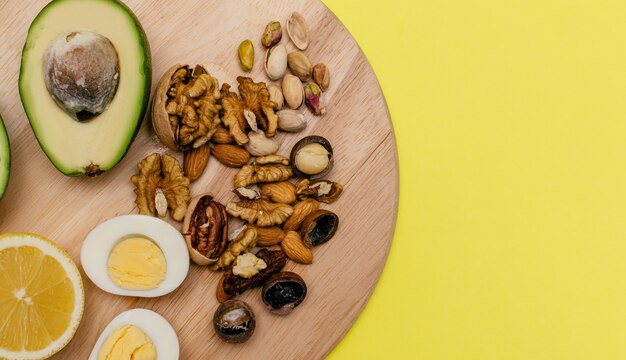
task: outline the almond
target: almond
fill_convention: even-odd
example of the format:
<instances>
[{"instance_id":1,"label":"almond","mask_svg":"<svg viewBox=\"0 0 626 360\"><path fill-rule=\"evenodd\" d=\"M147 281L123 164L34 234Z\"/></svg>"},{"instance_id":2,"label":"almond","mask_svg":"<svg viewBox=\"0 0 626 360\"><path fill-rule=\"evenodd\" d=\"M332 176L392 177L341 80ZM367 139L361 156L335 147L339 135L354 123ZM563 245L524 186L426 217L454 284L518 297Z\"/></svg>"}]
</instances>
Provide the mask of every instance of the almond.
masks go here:
<instances>
[{"instance_id":1,"label":"almond","mask_svg":"<svg viewBox=\"0 0 626 360\"><path fill-rule=\"evenodd\" d=\"M210 147L206 144L197 148L184 152L183 168L185 176L189 178L191 182L197 180L203 173L205 169L208 164L210 157Z\"/></svg>"},{"instance_id":2,"label":"almond","mask_svg":"<svg viewBox=\"0 0 626 360\"><path fill-rule=\"evenodd\" d=\"M314 212L319 209L320 204L317 200L311 199L307 199L297 203L293 208L293 213L287 220L284 224L283 229L285 231L297 231L300 227L305 218L310 214Z\"/></svg>"},{"instance_id":3,"label":"almond","mask_svg":"<svg viewBox=\"0 0 626 360\"><path fill-rule=\"evenodd\" d=\"M281 181L283 182L268 183L261 185L261 196L269 198L272 202L279 203L290 204L296 201L296 190L295 185L288 181Z\"/></svg>"},{"instance_id":4,"label":"almond","mask_svg":"<svg viewBox=\"0 0 626 360\"><path fill-rule=\"evenodd\" d=\"M216 144L232 144L236 143L234 138L224 126L218 126L216 131L213 135L211 139L212 142Z\"/></svg>"},{"instance_id":5,"label":"almond","mask_svg":"<svg viewBox=\"0 0 626 360\"><path fill-rule=\"evenodd\" d=\"M265 228L257 227L257 246L265 246L263 247L275 245L279 243L283 240L285 236L285 232L281 228L277 227L267 227Z\"/></svg>"},{"instance_id":6,"label":"almond","mask_svg":"<svg viewBox=\"0 0 626 360\"><path fill-rule=\"evenodd\" d=\"M292 260L298 263L305 264L311 264L313 260L313 255L311 249L307 247L303 242L300 236L297 232L293 231L289 231L286 235L281 244L283 250L286 255Z\"/></svg>"},{"instance_id":7,"label":"almond","mask_svg":"<svg viewBox=\"0 0 626 360\"><path fill-rule=\"evenodd\" d=\"M228 144L219 144L214 146L211 150L212 155L221 163L226 166L236 168L240 168L247 164L250 160L250 153L246 150L237 146Z\"/></svg>"}]
</instances>

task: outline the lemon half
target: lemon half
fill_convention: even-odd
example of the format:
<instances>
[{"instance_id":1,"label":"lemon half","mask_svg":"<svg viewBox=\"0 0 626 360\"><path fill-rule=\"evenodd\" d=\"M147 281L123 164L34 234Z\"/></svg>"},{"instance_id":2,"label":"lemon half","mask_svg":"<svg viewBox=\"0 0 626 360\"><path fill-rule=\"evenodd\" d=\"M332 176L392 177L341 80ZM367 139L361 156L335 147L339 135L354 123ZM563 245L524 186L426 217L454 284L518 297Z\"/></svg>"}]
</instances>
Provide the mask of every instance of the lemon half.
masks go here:
<instances>
[{"instance_id":1,"label":"lemon half","mask_svg":"<svg viewBox=\"0 0 626 360\"><path fill-rule=\"evenodd\" d=\"M50 357L67 345L74 335L81 319L84 307L84 291L81 277L75 264L67 253L49 240L34 234L24 233L9 233L0 236L0 358L13 359L42 359Z\"/></svg>"}]
</instances>

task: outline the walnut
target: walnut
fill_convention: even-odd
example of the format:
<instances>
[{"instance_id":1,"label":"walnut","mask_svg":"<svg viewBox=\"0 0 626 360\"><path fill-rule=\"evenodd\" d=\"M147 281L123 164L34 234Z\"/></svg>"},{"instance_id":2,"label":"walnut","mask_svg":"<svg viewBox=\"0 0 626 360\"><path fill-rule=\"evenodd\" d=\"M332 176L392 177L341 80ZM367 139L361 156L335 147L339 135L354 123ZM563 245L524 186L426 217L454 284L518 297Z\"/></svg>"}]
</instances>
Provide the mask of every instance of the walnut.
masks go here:
<instances>
[{"instance_id":1,"label":"walnut","mask_svg":"<svg viewBox=\"0 0 626 360\"><path fill-rule=\"evenodd\" d=\"M201 66L197 66L192 73L191 69L187 66L183 66L174 72L169 82L170 86L167 92L167 100L165 104L165 110L169 117L170 126L174 136L174 141L179 150L183 151L202 146L212 137L220 123L219 113L221 109L219 102L220 96L219 87L217 79L208 74Z\"/></svg>"},{"instance_id":2,"label":"walnut","mask_svg":"<svg viewBox=\"0 0 626 360\"><path fill-rule=\"evenodd\" d=\"M287 166L290 162L289 158L280 155L272 154L273 155L269 155L258 157L255 160L255 164L260 165L268 165L272 164L277 165L283 165Z\"/></svg>"},{"instance_id":3,"label":"walnut","mask_svg":"<svg viewBox=\"0 0 626 360\"><path fill-rule=\"evenodd\" d=\"M232 268L233 273L238 276L246 278L250 278L255 275L261 270L262 270L268 267L264 260L260 259L251 253L244 253L246 254L239 255L235 261L235 264Z\"/></svg>"},{"instance_id":4,"label":"walnut","mask_svg":"<svg viewBox=\"0 0 626 360\"><path fill-rule=\"evenodd\" d=\"M263 166L255 165L244 165L235 176L234 181L234 188L246 187L255 184L260 183L275 182L287 180L293 176L293 171L290 166L280 165L267 165Z\"/></svg>"},{"instance_id":5,"label":"walnut","mask_svg":"<svg viewBox=\"0 0 626 360\"><path fill-rule=\"evenodd\" d=\"M218 293L223 292L226 297L230 297L241 294L247 290L255 287L262 286L270 276L281 271L286 264L287 260L285 253L281 250L274 250L263 249L256 253L256 257L262 260L266 263L267 267L261 270L255 275L248 279L234 274L232 269L227 270L220 281L221 288L218 288Z\"/></svg>"},{"instance_id":6,"label":"walnut","mask_svg":"<svg viewBox=\"0 0 626 360\"><path fill-rule=\"evenodd\" d=\"M244 114L244 104L236 93L230 91L230 85L225 83L221 87L222 104L223 114L222 121L229 131L232 136L239 145L247 144L249 140L245 132L247 124Z\"/></svg>"},{"instance_id":7,"label":"walnut","mask_svg":"<svg viewBox=\"0 0 626 360\"><path fill-rule=\"evenodd\" d=\"M224 269L231 265L234 260L242 253L256 246L257 235L256 228L245 226L234 239L229 242L228 250L224 251L216 263L212 265L210 269L213 270Z\"/></svg>"},{"instance_id":8,"label":"walnut","mask_svg":"<svg viewBox=\"0 0 626 360\"><path fill-rule=\"evenodd\" d=\"M255 224L261 227L267 227L281 224L292 215L293 209L290 205L277 203L274 203L262 198L257 200L242 199L238 202L231 202L226 205L226 210L231 216L240 218L247 221L251 224Z\"/></svg>"},{"instance_id":9,"label":"walnut","mask_svg":"<svg viewBox=\"0 0 626 360\"><path fill-rule=\"evenodd\" d=\"M331 203L337 200L343 191L343 186L339 183L326 180L319 180L311 182L309 179L303 179L296 185L296 192L300 200L310 199L315 199L321 202L327 203Z\"/></svg>"},{"instance_id":10,"label":"walnut","mask_svg":"<svg viewBox=\"0 0 626 360\"><path fill-rule=\"evenodd\" d=\"M132 183L136 186L135 193L137 197L136 202L140 214L155 216L164 216L168 207L171 211L171 217L177 221L182 221L185 215L190 197L190 193L189 188L190 180L183 175L183 171L178 161L171 156L154 153L143 160L137 165L139 173L131 177Z\"/></svg>"},{"instance_id":11,"label":"walnut","mask_svg":"<svg viewBox=\"0 0 626 360\"><path fill-rule=\"evenodd\" d=\"M278 125L278 116L274 113L278 108L278 104L270 100L270 94L264 82L256 83L250 78L241 76L237 78L239 85L238 89L244 104L244 108L253 112L260 128L263 129L267 137L275 137Z\"/></svg>"}]
</instances>

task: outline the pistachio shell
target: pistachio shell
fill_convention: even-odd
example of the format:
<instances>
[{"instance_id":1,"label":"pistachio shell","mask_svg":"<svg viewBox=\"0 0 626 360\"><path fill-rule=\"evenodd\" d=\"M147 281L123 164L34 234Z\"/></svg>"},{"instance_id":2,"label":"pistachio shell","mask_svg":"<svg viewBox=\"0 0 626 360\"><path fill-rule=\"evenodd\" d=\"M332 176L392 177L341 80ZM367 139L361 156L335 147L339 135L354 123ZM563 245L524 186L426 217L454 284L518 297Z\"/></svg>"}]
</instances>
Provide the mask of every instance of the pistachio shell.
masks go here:
<instances>
[{"instance_id":1,"label":"pistachio shell","mask_svg":"<svg viewBox=\"0 0 626 360\"><path fill-rule=\"evenodd\" d=\"M306 50L309 44L309 28L307 23L303 16L297 12L294 12L291 17L288 21L287 26L287 32L290 38L296 47L301 50Z\"/></svg>"},{"instance_id":2,"label":"pistachio shell","mask_svg":"<svg viewBox=\"0 0 626 360\"><path fill-rule=\"evenodd\" d=\"M270 94L270 101L274 101L277 105L278 110L282 109L284 105L284 97L281 88L276 85L272 84L267 87Z\"/></svg>"},{"instance_id":3,"label":"pistachio shell","mask_svg":"<svg viewBox=\"0 0 626 360\"><path fill-rule=\"evenodd\" d=\"M299 132L306 128L307 122L306 122L304 114L298 111L289 109L285 109L277 112L278 120L278 128L283 131L288 132Z\"/></svg>"}]
</instances>

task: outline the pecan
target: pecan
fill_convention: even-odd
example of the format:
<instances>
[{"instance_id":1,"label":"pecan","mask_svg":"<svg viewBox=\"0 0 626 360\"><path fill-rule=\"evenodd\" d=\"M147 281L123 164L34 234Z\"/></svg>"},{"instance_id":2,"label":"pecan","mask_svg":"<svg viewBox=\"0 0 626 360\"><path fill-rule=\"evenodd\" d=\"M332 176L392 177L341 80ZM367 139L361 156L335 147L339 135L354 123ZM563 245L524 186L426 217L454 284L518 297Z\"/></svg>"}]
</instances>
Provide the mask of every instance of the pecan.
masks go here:
<instances>
[{"instance_id":1,"label":"pecan","mask_svg":"<svg viewBox=\"0 0 626 360\"><path fill-rule=\"evenodd\" d=\"M199 265L207 265L216 262L225 250L228 240L228 219L226 211L223 205L213 199L212 194L203 194L193 199L190 205L183 225L182 232L185 238L190 254L191 259Z\"/></svg>"},{"instance_id":2,"label":"pecan","mask_svg":"<svg viewBox=\"0 0 626 360\"><path fill-rule=\"evenodd\" d=\"M234 274L232 269L227 270L224 274L222 284L224 294L228 296L233 296L241 294L247 290L256 287L262 286L267 279L272 275L281 271L287 262L287 258L285 254L282 250L275 250L261 249L256 255L256 257L262 260L267 264L266 268L261 270L255 275L248 279L235 275Z\"/></svg>"}]
</instances>

